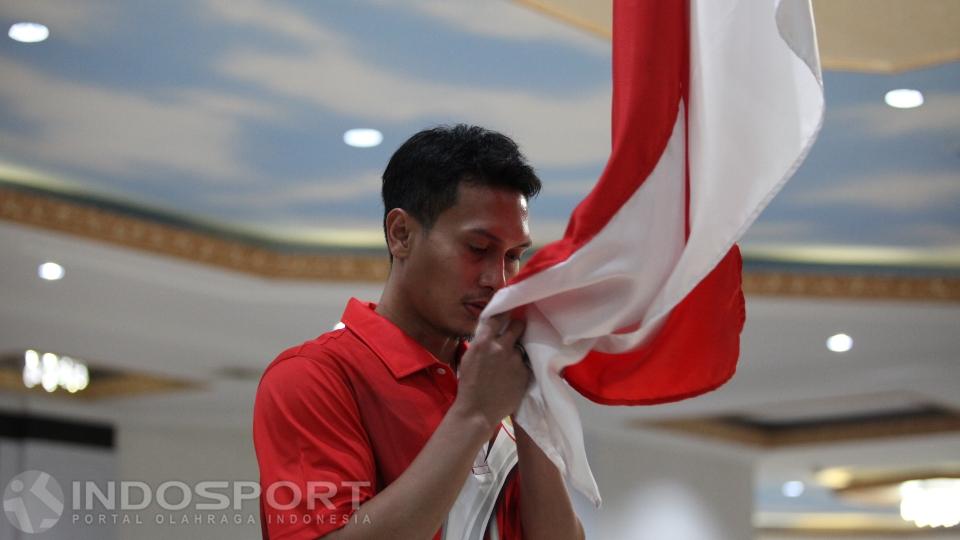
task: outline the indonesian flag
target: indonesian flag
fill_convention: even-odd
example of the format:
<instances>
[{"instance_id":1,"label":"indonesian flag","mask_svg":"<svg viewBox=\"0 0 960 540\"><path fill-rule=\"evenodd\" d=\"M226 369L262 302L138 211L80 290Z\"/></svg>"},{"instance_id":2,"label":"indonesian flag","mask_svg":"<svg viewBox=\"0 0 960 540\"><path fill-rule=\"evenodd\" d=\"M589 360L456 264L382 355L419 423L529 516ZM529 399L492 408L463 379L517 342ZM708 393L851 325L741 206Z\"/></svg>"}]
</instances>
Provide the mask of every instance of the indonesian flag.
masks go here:
<instances>
[{"instance_id":1,"label":"indonesian flag","mask_svg":"<svg viewBox=\"0 0 960 540\"><path fill-rule=\"evenodd\" d=\"M821 127L824 103L810 0L614 0L612 150L606 167L595 187L573 212L563 238L540 249L508 287L499 291L484 311L484 317L523 308L528 322L524 341L536 377L518 412L517 420L576 488L599 506L600 497L585 454L581 424L570 387L597 403L615 405L654 404L687 398L718 388L734 374L739 351L739 337L745 318L738 240L804 159Z\"/></svg>"}]
</instances>

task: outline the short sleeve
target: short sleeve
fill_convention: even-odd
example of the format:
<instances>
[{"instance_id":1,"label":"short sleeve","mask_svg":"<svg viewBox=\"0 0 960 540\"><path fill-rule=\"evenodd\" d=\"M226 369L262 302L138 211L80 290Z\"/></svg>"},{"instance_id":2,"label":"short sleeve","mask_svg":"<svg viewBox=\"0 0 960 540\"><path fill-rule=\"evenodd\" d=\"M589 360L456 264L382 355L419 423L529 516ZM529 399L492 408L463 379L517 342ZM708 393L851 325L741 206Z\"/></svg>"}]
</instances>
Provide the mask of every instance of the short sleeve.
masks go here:
<instances>
[{"instance_id":1,"label":"short sleeve","mask_svg":"<svg viewBox=\"0 0 960 540\"><path fill-rule=\"evenodd\" d=\"M358 506L374 495L376 471L370 443L362 424L359 410L348 380L334 359L293 356L275 361L265 373L258 387L254 409L253 436L260 471L262 524L265 537L273 539L316 539L347 524Z\"/></svg>"}]
</instances>

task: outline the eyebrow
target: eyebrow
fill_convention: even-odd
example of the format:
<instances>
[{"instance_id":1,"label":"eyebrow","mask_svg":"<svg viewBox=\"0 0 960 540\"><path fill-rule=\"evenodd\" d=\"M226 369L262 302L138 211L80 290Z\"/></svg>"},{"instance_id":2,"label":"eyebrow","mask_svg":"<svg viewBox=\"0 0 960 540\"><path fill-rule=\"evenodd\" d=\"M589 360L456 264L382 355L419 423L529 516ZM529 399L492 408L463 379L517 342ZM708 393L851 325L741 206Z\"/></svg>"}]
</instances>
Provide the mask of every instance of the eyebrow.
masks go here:
<instances>
[{"instance_id":1,"label":"eyebrow","mask_svg":"<svg viewBox=\"0 0 960 540\"><path fill-rule=\"evenodd\" d=\"M492 233L485 229L479 228L471 229L467 231L469 233L482 235L495 242L502 245L504 244L503 240L496 235ZM527 241L514 247L515 248L528 248L532 246L532 242L529 238Z\"/></svg>"}]
</instances>

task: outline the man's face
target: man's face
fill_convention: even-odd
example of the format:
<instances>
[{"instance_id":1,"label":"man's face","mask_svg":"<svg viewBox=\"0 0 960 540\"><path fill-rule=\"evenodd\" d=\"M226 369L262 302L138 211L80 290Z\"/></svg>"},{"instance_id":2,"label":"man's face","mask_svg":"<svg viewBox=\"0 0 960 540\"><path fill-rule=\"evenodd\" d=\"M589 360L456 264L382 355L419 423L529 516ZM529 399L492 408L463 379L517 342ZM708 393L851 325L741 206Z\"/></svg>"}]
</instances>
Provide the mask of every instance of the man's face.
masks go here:
<instances>
[{"instance_id":1,"label":"man's face","mask_svg":"<svg viewBox=\"0 0 960 540\"><path fill-rule=\"evenodd\" d=\"M406 292L423 322L444 335L454 337L472 336L477 326L480 313L494 294L519 271L520 257L530 245L526 200L520 192L460 183L456 204L441 213L432 227L421 234L414 243L408 259L405 284Z\"/></svg>"}]
</instances>

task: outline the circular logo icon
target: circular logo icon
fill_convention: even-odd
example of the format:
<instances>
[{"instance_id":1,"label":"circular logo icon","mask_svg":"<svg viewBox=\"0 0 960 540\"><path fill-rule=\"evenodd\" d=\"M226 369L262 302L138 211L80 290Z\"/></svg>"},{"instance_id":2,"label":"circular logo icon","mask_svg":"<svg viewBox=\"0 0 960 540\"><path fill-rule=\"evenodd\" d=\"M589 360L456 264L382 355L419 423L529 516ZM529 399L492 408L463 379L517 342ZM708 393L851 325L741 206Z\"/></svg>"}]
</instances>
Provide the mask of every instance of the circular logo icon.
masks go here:
<instances>
[{"instance_id":1,"label":"circular logo icon","mask_svg":"<svg viewBox=\"0 0 960 540\"><path fill-rule=\"evenodd\" d=\"M7 485L3 495L3 507L5 515L14 527L25 533L40 533L48 530L54 526L60 518L64 509L64 497L62 489L56 480L46 472L35 470L28 470L14 477Z\"/></svg>"}]
</instances>

